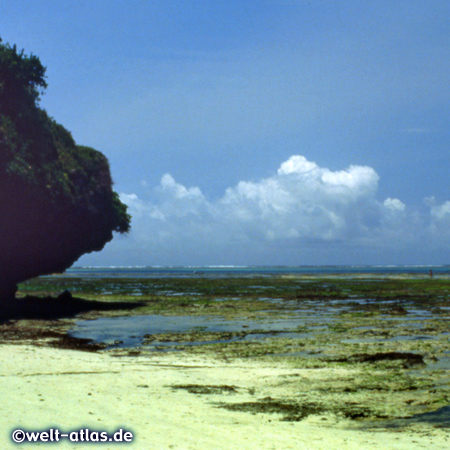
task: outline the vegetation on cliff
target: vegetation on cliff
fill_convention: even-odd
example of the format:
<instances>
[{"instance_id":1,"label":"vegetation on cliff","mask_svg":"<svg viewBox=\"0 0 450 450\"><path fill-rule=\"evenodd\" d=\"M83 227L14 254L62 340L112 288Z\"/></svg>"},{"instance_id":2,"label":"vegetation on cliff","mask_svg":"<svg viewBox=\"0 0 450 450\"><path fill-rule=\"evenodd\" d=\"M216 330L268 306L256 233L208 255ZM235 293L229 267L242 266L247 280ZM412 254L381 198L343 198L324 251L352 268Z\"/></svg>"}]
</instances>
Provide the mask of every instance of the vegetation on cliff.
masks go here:
<instances>
[{"instance_id":1,"label":"vegetation on cliff","mask_svg":"<svg viewBox=\"0 0 450 450\"><path fill-rule=\"evenodd\" d=\"M14 46L3 43L0 38L0 296L4 300L13 298L17 283L36 276L63 271L69 267L83 254L101 250L113 236L113 232L125 233L129 231L130 219L125 206L113 190L108 161L102 153L90 148L77 145L69 131L50 117L39 105L40 97L47 86L44 67L37 56L25 54Z\"/></svg>"}]
</instances>

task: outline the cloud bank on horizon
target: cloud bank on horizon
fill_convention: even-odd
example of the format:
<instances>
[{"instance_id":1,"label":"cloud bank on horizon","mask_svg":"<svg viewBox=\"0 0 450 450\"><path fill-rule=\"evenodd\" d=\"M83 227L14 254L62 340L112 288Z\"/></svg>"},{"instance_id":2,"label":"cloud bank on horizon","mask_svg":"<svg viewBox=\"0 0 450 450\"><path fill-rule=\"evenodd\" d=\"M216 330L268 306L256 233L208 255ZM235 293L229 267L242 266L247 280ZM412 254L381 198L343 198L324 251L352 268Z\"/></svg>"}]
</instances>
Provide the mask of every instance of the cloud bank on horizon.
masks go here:
<instances>
[{"instance_id":1,"label":"cloud bank on horizon","mask_svg":"<svg viewBox=\"0 0 450 450\"><path fill-rule=\"evenodd\" d=\"M416 255L426 246L433 257L439 257L441 250L447 251L450 234L450 200L440 204L432 197L424 199L424 208L420 210L410 208L397 198L377 199L379 176L372 167L351 164L347 169L334 171L320 166L300 155L294 155L282 163L272 176L254 181L242 181L226 190L223 196L215 200L209 200L198 187L185 187L168 174L163 175L159 185L153 188L148 199L143 199L134 193L121 193L121 200L127 204L132 217L132 231L127 238L116 238L103 252L102 261L117 254L121 254L121 264L163 265L250 264L270 265L279 264L323 264L324 259L330 264L360 263L377 264L417 262ZM95 264L95 257L90 256L90 262Z\"/></svg>"},{"instance_id":2,"label":"cloud bank on horizon","mask_svg":"<svg viewBox=\"0 0 450 450\"><path fill-rule=\"evenodd\" d=\"M130 208L133 229L128 237L117 236L103 251L82 257L76 265L314 264L448 264L450 252L449 152L450 132L450 2L443 0L429 2L405 0L340 1L266 0L251 3L234 0L163 0L107 1L45 2L20 0L3 2L0 19L2 39L39 56L48 71L49 87L40 104L71 132L78 143L101 150L109 160L116 189Z\"/></svg>"}]
</instances>

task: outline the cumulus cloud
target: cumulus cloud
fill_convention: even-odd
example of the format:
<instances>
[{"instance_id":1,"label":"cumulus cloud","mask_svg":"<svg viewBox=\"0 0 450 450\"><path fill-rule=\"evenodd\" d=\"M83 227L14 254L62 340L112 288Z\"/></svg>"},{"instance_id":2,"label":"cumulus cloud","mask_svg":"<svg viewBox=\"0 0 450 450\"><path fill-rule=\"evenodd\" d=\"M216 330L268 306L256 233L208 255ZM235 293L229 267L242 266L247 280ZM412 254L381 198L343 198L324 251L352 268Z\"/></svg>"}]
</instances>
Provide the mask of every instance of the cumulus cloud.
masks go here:
<instances>
[{"instance_id":1,"label":"cumulus cloud","mask_svg":"<svg viewBox=\"0 0 450 450\"><path fill-rule=\"evenodd\" d=\"M120 246L135 258L135 263L146 264L314 264L362 262L361 255L377 255L381 258L389 253L395 257L402 253L413 254L411 249L426 245L429 249L448 244L450 217L450 200L440 204L432 197L426 199L427 212L421 214L405 205L399 198L389 197L382 201L376 199L379 177L373 167L350 165L347 169L335 171L322 167L300 155L295 155L282 163L272 176L254 181L242 181L226 190L221 198L210 202L198 186L186 187L179 183L169 174L163 175L159 184L152 190L149 200L143 200L135 194L121 194L121 200L128 205L133 218L131 236L112 245ZM377 262L391 263L392 259L387 262L376 258Z\"/></svg>"},{"instance_id":2,"label":"cumulus cloud","mask_svg":"<svg viewBox=\"0 0 450 450\"><path fill-rule=\"evenodd\" d=\"M363 223L366 219L364 209L368 213L372 206L370 203L376 191L379 176L370 167L351 166L346 170L335 172L323 168L301 156L295 155L281 165L276 174L271 177L254 182L240 182L237 186L227 189L225 194L216 205L225 217L232 218L233 223L240 223L253 231L270 239L297 238L301 237L310 238L331 239L344 236L349 229L358 227L351 212L355 208L359 209L357 221Z\"/></svg>"},{"instance_id":3,"label":"cumulus cloud","mask_svg":"<svg viewBox=\"0 0 450 450\"><path fill-rule=\"evenodd\" d=\"M389 210L395 212L401 212L405 211L406 207L406 205L398 199L396 198L387 198L383 203L384 206Z\"/></svg>"},{"instance_id":4,"label":"cumulus cloud","mask_svg":"<svg viewBox=\"0 0 450 450\"><path fill-rule=\"evenodd\" d=\"M434 197L430 197L425 199L425 203L430 207L430 212L434 223L439 222L446 221L450 220L450 201L447 201L442 204L437 203Z\"/></svg>"}]
</instances>

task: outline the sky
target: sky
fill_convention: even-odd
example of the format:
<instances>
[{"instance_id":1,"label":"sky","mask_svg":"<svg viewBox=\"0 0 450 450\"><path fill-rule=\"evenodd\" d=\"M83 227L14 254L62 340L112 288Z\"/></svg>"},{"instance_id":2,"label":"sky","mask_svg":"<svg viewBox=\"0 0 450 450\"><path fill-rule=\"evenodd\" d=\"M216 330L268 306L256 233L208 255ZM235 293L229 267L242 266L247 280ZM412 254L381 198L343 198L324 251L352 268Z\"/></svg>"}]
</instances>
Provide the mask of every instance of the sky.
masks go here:
<instances>
[{"instance_id":1,"label":"sky","mask_svg":"<svg viewBox=\"0 0 450 450\"><path fill-rule=\"evenodd\" d=\"M450 264L450 151L450 3L446 0L341 0L69 0L0 0L0 35L3 40L38 56L47 70L48 87L40 105L71 132L78 144L97 148L109 158L115 189L130 209L132 231L126 236L117 235L101 252L83 256L75 265L290 265L365 264Z\"/></svg>"}]
</instances>

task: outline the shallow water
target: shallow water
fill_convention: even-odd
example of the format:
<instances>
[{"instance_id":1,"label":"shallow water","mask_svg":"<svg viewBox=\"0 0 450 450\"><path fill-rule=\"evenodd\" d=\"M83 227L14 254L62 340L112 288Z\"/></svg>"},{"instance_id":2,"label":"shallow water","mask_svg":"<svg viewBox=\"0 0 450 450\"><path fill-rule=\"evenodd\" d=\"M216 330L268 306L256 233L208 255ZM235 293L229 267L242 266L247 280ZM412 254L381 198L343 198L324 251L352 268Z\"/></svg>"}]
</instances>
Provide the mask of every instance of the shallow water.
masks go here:
<instances>
[{"instance_id":1,"label":"shallow water","mask_svg":"<svg viewBox=\"0 0 450 450\"><path fill-rule=\"evenodd\" d=\"M263 316L254 318L225 319L219 316L188 316L144 315L140 316L105 318L78 322L75 327L69 334L74 337L91 339L95 342L105 343L110 347L128 348L144 346L149 349L172 350L181 345L199 345L230 342L240 340L245 341L263 339L274 336L297 339L311 339L321 332L325 333L329 325L339 321L339 315L347 311L356 303L372 303L373 300L359 298L350 300L333 300L325 303L312 300L303 302L304 309L294 309L289 312L289 316L281 315L279 310L265 310ZM374 343L385 341L404 341L433 340L437 338L420 331L424 323L435 316L430 311L416 308L408 308L407 315L402 317L385 314L378 315L376 320L392 322L392 329L408 326L408 332L389 337L358 337L343 339L340 343L347 344ZM175 335L166 340L161 336L153 341L145 337L156 335L192 333L200 331L207 333L240 333L231 337L223 337L217 336L217 340L208 341L199 337L199 341L192 341L181 336L178 342ZM284 301L284 305L293 306L299 304L291 301ZM282 299L272 299L268 303L283 303ZM373 328L370 326L355 328L361 330ZM380 306L391 301L377 302ZM173 290L169 294L176 295ZM445 320L450 318L440 317Z\"/></svg>"},{"instance_id":2,"label":"shallow water","mask_svg":"<svg viewBox=\"0 0 450 450\"><path fill-rule=\"evenodd\" d=\"M323 329L323 316L309 317L307 321L294 317L287 319L282 318L273 320L231 320L210 316L178 316L145 315L141 316L106 318L78 322L76 326L69 334L73 337L90 339L96 342L102 342L112 347L129 348L143 345L146 339L145 335L178 334L197 331L214 333L227 332L246 332L241 336L236 336L230 339L221 339L210 341L197 341L186 343L182 338L178 341L165 342L161 341L145 343L146 348L159 348L164 347L168 350L173 349L181 344L186 345L200 345L209 343L230 342L238 340L249 340L264 339L273 335L290 338L307 339L312 337L319 329ZM311 332L297 332L296 328L307 323L317 325L316 329Z\"/></svg>"},{"instance_id":3,"label":"shallow water","mask_svg":"<svg viewBox=\"0 0 450 450\"><path fill-rule=\"evenodd\" d=\"M360 429L376 429L378 428L393 429L405 427L414 424L427 423L432 425L437 428L450 428L450 405L439 408L434 411L415 415L411 417L388 420L366 421L363 426L359 426Z\"/></svg>"},{"instance_id":4,"label":"shallow water","mask_svg":"<svg viewBox=\"0 0 450 450\"><path fill-rule=\"evenodd\" d=\"M384 337L382 338L362 338L346 339L341 341L341 343L355 344L364 343L369 343L397 341L405 341L428 340L434 340L438 339L434 336L416 335L399 335L389 338Z\"/></svg>"}]
</instances>

